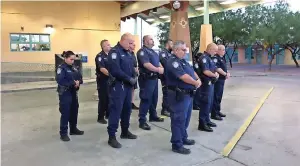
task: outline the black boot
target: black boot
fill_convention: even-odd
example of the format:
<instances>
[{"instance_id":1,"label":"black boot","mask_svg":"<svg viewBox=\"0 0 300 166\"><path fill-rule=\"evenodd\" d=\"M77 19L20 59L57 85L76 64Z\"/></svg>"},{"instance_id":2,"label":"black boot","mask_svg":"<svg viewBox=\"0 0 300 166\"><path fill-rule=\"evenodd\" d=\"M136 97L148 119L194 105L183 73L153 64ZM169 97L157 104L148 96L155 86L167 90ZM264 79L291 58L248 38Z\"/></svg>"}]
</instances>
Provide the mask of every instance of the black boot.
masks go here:
<instances>
[{"instance_id":1,"label":"black boot","mask_svg":"<svg viewBox=\"0 0 300 166\"><path fill-rule=\"evenodd\" d=\"M125 128L123 131L122 129L121 136L119 136L123 139L137 139L137 136L133 134L129 131L128 132L128 128L127 131Z\"/></svg>"},{"instance_id":2,"label":"black boot","mask_svg":"<svg viewBox=\"0 0 300 166\"><path fill-rule=\"evenodd\" d=\"M212 114L211 119L222 121L223 119L218 115L213 115Z\"/></svg>"},{"instance_id":3,"label":"black boot","mask_svg":"<svg viewBox=\"0 0 300 166\"><path fill-rule=\"evenodd\" d=\"M140 108L138 107L137 107L133 102L132 105L132 109L138 110Z\"/></svg>"},{"instance_id":4,"label":"black boot","mask_svg":"<svg viewBox=\"0 0 300 166\"><path fill-rule=\"evenodd\" d=\"M115 136L109 136L108 144L112 147L115 148L120 148L123 146L117 141Z\"/></svg>"},{"instance_id":5,"label":"black boot","mask_svg":"<svg viewBox=\"0 0 300 166\"><path fill-rule=\"evenodd\" d=\"M140 123L139 128L140 128L144 130L151 130L151 128L146 122L141 124Z\"/></svg>"},{"instance_id":6,"label":"black boot","mask_svg":"<svg viewBox=\"0 0 300 166\"><path fill-rule=\"evenodd\" d=\"M170 117L170 112L167 110L169 109L163 108L161 112L161 115L165 116Z\"/></svg>"},{"instance_id":7,"label":"black boot","mask_svg":"<svg viewBox=\"0 0 300 166\"><path fill-rule=\"evenodd\" d=\"M190 149L188 149L184 147L179 147L181 148L172 148L172 151L180 154L190 154L191 153Z\"/></svg>"},{"instance_id":8,"label":"black boot","mask_svg":"<svg viewBox=\"0 0 300 166\"><path fill-rule=\"evenodd\" d=\"M97 122L103 124L107 124L107 121L103 118L98 118Z\"/></svg>"},{"instance_id":9,"label":"black boot","mask_svg":"<svg viewBox=\"0 0 300 166\"><path fill-rule=\"evenodd\" d=\"M209 127L206 123L200 122L199 121L198 130L209 132L213 132L213 129Z\"/></svg>"},{"instance_id":10,"label":"black boot","mask_svg":"<svg viewBox=\"0 0 300 166\"><path fill-rule=\"evenodd\" d=\"M226 117L226 115L220 112L218 113L220 117Z\"/></svg>"},{"instance_id":11,"label":"black boot","mask_svg":"<svg viewBox=\"0 0 300 166\"><path fill-rule=\"evenodd\" d=\"M70 139L68 135L61 135L60 139L65 142L70 141Z\"/></svg>"},{"instance_id":12,"label":"black boot","mask_svg":"<svg viewBox=\"0 0 300 166\"><path fill-rule=\"evenodd\" d=\"M76 127L72 128L71 127L70 134L71 135L83 135L84 133L85 132L80 130Z\"/></svg>"},{"instance_id":13,"label":"black boot","mask_svg":"<svg viewBox=\"0 0 300 166\"><path fill-rule=\"evenodd\" d=\"M207 123L208 126L212 127L216 127L218 126L214 123L210 121L210 122Z\"/></svg>"},{"instance_id":14,"label":"black boot","mask_svg":"<svg viewBox=\"0 0 300 166\"><path fill-rule=\"evenodd\" d=\"M159 117L154 117L156 118L149 118L149 122L164 122L164 119Z\"/></svg>"},{"instance_id":15,"label":"black boot","mask_svg":"<svg viewBox=\"0 0 300 166\"><path fill-rule=\"evenodd\" d=\"M183 141L183 144L186 145L194 145L195 144L195 140L189 139L187 139Z\"/></svg>"}]
</instances>

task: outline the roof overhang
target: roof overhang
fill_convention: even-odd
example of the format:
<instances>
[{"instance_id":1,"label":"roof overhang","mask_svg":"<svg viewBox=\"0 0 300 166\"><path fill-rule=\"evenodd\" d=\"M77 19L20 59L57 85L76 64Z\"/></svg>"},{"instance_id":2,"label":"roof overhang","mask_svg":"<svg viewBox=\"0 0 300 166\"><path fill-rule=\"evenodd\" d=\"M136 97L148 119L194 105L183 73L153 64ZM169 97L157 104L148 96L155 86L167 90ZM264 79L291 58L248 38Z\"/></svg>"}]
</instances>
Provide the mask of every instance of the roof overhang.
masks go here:
<instances>
[{"instance_id":1,"label":"roof overhang","mask_svg":"<svg viewBox=\"0 0 300 166\"><path fill-rule=\"evenodd\" d=\"M121 8L121 20L126 22L126 19L132 18L136 19L137 15L138 16L150 24L166 22L170 21L171 10L170 1L122 1L123 5ZM209 1L209 14L221 12L234 9L243 8L248 6L266 3L270 2L274 2L274 0L254 0L250 1L238 0L221 0L217 1ZM195 1L191 0L189 5L188 14L189 18L201 16L205 13L204 12L203 1Z\"/></svg>"}]
</instances>

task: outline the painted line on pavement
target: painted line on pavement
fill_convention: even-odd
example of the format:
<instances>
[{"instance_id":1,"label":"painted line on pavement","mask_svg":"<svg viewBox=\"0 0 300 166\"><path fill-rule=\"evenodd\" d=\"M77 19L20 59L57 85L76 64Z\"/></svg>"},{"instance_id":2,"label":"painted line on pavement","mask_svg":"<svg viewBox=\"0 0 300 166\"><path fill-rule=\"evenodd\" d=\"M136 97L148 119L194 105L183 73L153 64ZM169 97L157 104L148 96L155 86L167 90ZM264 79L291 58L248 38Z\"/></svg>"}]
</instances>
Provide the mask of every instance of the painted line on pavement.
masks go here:
<instances>
[{"instance_id":1,"label":"painted line on pavement","mask_svg":"<svg viewBox=\"0 0 300 166\"><path fill-rule=\"evenodd\" d=\"M235 134L224 148L222 152L222 155L226 157L228 157L231 152L235 146L247 129L258 112L262 106L273 90L274 88L272 87L264 96L260 101L259 103L252 112L249 116L245 121L243 124Z\"/></svg>"}]
</instances>

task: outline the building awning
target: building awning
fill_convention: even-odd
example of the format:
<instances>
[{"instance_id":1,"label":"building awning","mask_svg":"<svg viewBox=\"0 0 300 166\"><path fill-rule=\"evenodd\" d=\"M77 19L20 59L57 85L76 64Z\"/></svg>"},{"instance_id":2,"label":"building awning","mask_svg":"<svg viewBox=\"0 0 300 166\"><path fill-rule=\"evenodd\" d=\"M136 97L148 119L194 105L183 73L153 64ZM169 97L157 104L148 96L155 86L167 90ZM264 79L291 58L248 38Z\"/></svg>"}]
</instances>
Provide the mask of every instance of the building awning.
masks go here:
<instances>
[{"instance_id":1,"label":"building awning","mask_svg":"<svg viewBox=\"0 0 300 166\"><path fill-rule=\"evenodd\" d=\"M169 22L170 20L170 15L172 8L169 1L116 1L121 4L121 20L126 22L126 19L134 18L134 19L138 16L145 21L150 24L156 23ZM228 10L247 7L248 6L270 2L274 2L274 0L256 0L251 1L229 0L225 0L221 1L209 1L209 14L221 12ZM201 16L204 14L204 5L203 1L189 1L188 16L189 18Z\"/></svg>"}]
</instances>

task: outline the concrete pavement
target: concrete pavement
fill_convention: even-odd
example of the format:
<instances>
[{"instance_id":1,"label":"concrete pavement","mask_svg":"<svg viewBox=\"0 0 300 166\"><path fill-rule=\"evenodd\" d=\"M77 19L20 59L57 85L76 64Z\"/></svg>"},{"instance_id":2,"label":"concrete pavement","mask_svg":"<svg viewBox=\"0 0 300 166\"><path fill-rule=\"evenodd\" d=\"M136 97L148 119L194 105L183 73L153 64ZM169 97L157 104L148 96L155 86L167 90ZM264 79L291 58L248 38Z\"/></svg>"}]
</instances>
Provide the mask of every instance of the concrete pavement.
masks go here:
<instances>
[{"instance_id":1,"label":"concrete pavement","mask_svg":"<svg viewBox=\"0 0 300 166\"><path fill-rule=\"evenodd\" d=\"M218 126L213 133L202 132L197 130L198 118L198 111L194 111L188 133L191 138L196 140L196 145L190 147L192 152L190 155L181 155L171 152L170 135L170 121L166 118L164 123L152 123L152 131L145 131L138 128L138 111L134 110L131 117L131 131L139 136L136 141L119 139L124 148L118 150L110 148L107 144L107 125L96 124L97 112L97 102L92 98L96 88L95 84L86 85L81 88L79 96L80 102L79 128L85 131L85 136L71 136L72 141L65 143L60 141L58 133L59 125L58 98L54 89L44 90L34 90L26 92L2 93L2 165L7 166L23 165L28 166L66 166L99 165L103 166L122 165L138 166L143 165L151 166L160 165L164 166L179 165L193 166L197 165L210 166L218 166L265 165L280 166L284 165L297 166L300 161L299 141L300 133L295 131L300 131L299 115L300 91L299 87L300 79L291 77L254 77L237 78L228 79L224 96L222 108L227 115L224 121L216 122ZM228 142L259 102L260 98L273 86L274 90L228 158L222 158L221 152ZM135 100L138 105L138 91L136 91ZM160 112L160 100L157 111ZM117 135L119 137L120 129Z\"/></svg>"}]
</instances>

